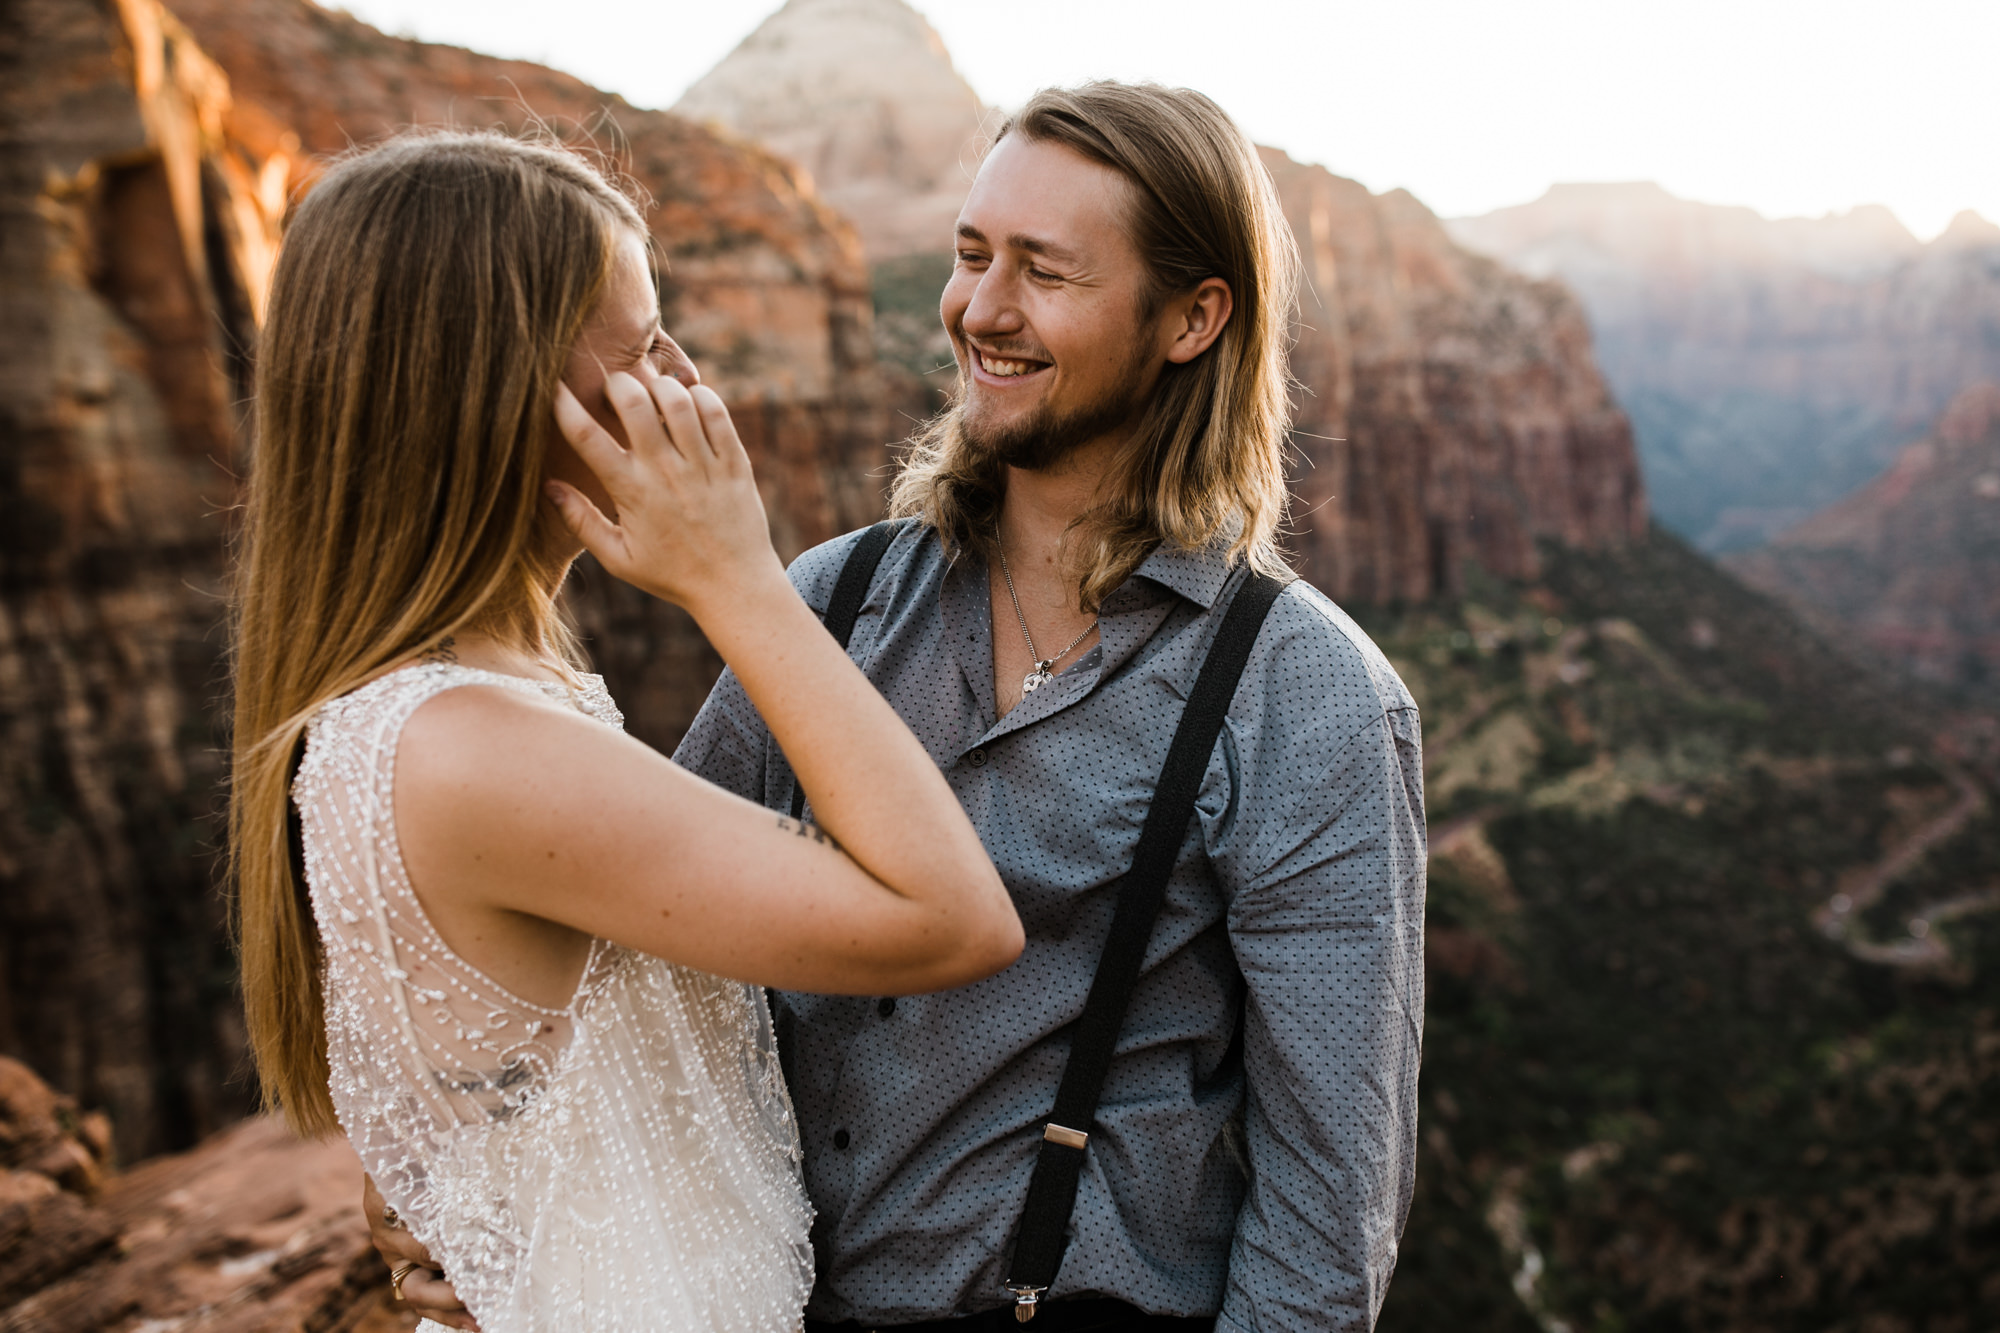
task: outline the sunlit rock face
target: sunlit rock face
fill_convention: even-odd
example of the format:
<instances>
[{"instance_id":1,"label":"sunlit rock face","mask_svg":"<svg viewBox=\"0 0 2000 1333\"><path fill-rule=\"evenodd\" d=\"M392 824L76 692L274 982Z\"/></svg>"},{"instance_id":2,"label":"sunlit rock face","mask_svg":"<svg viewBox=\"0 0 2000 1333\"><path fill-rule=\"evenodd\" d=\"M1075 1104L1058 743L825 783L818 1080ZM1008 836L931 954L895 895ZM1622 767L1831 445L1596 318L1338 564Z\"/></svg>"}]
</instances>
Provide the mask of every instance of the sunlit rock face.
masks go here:
<instances>
[{"instance_id":1,"label":"sunlit rock face","mask_svg":"<svg viewBox=\"0 0 2000 1333\"><path fill-rule=\"evenodd\" d=\"M852 219L872 261L951 249L951 230L988 132L999 122L956 71L942 42L921 15L900 0L790 0L686 92L673 110L694 119L712 121L797 163L809 173L824 198Z\"/></svg>"},{"instance_id":2,"label":"sunlit rock face","mask_svg":"<svg viewBox=\"0 0 2000 1333\"><path fill-rule=\"evenodd\" d=\"M229 81L169 15L148 0L113 6L81 0L27 0L0 10L0 408L0 1051L23 1056L64 1090L110 1112L121 1155L140 1155L206 1133L242 1113L241 1042L212 866L224 737L222 576L241 453L239 421L264 285L294 159L283 145L252 153L231 138Z\"/></svg>"},{"instance_id":3,"label":"sunlit rock face","mask_svg":"<svg viewBox=\"0 0 2000 1333\"><path fill-rule=\"evenodd\" d=\"M1586 550L1623 544L1644 531L1646 504L1629 425L1597 371L1582 310L1560 285L1533 281L1456 245L1430 210L1402 190L1375 196L1357 183L1267 149L1263 151L1302 254L1306 283L1292 368L1301 388L1295 447L1303 465L1297 473L1294 529L1303 572L1337 598L1380 604L1459 592L1468 569L1524 580L1539 574L1538 540Z\"/></svg>"},{"instance_id":4,"label":"sunlit rock face","mask_svg":"<svg viewBox=\"0 0 2000 1333\"><path fill-rule=\"evenodd\" d=\"M1886 209L1871 206L1819 219L1767 220L1749 210L1679 200L1654 184L1559 185L1533 203L1447 224L1460 242L1538 276L1560 277L1575 289L1588 309L1604 371L1635 421L1651 494L1661 519L1711 552L1752 547L1865 482L1888 464L1967 385L2000 373L2000 229L1968 211L1929 244L1919 243Z\"/></svg>"},{"instance_id":5,"label":"sunlit rock face","mask_svg":"<svg viewBox=\"0 0 2000 1333\"><path fill-rule=\"evenodd\" d=\"M874 368L866 271L854 233L784 161L666 113L638 111L549 69L390 38L302 0L191 0L170 12L152 0L28 0L0 9L0 347L0 1012L0 1051L21 1056L65 1092L109 1112L123 1159L189 1142L240 1116L251 1102L217 875L226 706L226 555L238 479L256 464L244 431L258 323L286 200L312 182L325 155L408 124L546 126L612 147L652 199L666 318L731 405L763 482L777 543L788 555L877 514L886 443L907 427L907 412ZM637 735L664 747L676 742L720 666L686 616L585 570L575 609Z\"/></svg>"},{"instance_id":6,"label":"sunlit rock face","mask_svg":"<svg viewBox=\"0 0 2000 1333\"><path fill-rule=\"evenodd\" d=\"M1860 490L1785 532L1765 547L1730 559L1729 566L1748 582L1795 605L1836 643L1925 680L2000 697L2000 384L1980 383L1960 393L1924 438L1905 447L1887 472Z\"/></svg>"}]
</instances>

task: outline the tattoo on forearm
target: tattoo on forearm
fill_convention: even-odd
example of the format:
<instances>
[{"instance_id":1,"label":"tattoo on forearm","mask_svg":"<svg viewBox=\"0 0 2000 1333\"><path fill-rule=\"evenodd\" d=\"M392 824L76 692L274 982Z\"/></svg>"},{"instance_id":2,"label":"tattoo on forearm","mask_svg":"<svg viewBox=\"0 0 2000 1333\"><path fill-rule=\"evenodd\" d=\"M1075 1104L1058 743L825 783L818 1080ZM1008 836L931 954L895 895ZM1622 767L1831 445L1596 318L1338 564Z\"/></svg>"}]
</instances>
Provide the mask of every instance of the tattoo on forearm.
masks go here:
<instances>
[{"instance_id":1,"label":"tattoo on forearm","mask_svg":"<svg viewBox=\"0 0 2000 1333\"><path fill-rule=\"evenodd\" d=\"M817 843L839 849L837 841L816 825L805 821L796 821L780 814L777 819L778 828L783 832L795 833L797 837L808 838Z\"/></svg>"}]
</instances>

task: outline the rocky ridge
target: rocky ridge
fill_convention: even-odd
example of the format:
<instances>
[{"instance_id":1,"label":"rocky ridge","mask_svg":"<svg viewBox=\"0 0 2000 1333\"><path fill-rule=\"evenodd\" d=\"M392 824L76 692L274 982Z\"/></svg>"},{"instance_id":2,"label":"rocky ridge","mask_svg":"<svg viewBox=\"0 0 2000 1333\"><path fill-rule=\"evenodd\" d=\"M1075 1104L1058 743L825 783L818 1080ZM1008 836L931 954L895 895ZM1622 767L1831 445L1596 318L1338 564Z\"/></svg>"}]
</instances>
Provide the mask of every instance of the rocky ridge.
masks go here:
<instances>
[{"instance_id":1,"label":"rocky ridge","mask_svg":"<svg viewBox=\"0 0 2000 1333\"><path fill-rule=\"evenodd\" d=\"M9 80L8 219L13 337L1 406L21 442L0 497L9 510L0 726L9 730L0 834L7 932L0 1044L113 1115L122 1155L138 1157L202 1136L241 1113L247 1103L211 854L220 767L222 555L243 448L237 414L284 201L333 153L406 123L527 124L606 143L654 197L668 320L730 402L763 477L780 546L792 551L875 513L886 442L903 434L914 405L872 364L867 273L853 235L782 159L662 113L635 111L553 70L395 39L301 0L185 0L172 13L147 0L106 11L75 0L35 0L9 11L11 57L36 75ZM1272 155L1317 291L1296 356L1304 399L1297 545L1305 571L1343 599L1407 600L1457 588L1467 569L1531 576L1541 540L1591 545L1628 539L1645 514L1628 436L1592 370L1582 325L1557 288L1526 283L1456 248L1415 200L1384 196ZM639 735L664 747L675 741L719 665L685 617L585 571L576 610Z\"/></svg>"},{"instance_id":2,"label":"rocky ridge","mask_svg":"<svg viewBox=\"0 0 2000 1333\"><path fill-rule=\"evenodd\" d=\"M1446 224L1460 242L1538 277L1558 277L1575 288L1589 314L1603 370L1636 424L1650 492L1661 519L1711 553L1755 546L1872 478L1968 384L2000 376L2000 228L1968 211L1929 244L1919 243L1885 209L1865 208L1820 219L1765 220L1750 210L1680 201L1654 184L1557 185L1536 202Z\"/></svg>"},{"instance_id":3,"label":"rocky ridge","mask_svg":"<svg viewBox=\"0 0 2000 1333\"><path fill-rule=\"evenodd\" d=\"M18 1062L0 1059L0 1333L105 1333L110 1329L226 1333L388 1333L415 1328L414 1315L389 1298L386 1271L370 1246L359 1208L361 1167L342 1141L300 1143L274 1120L254 1119L222 1132L191 1153L157 1159L121 1175L104 1175L108 1126L77 1111Z\"/></svg>"},{"instance_id":4,"label":"rocky ridge","mask_svg":"<svg viewBox=\"0 0 2000 1333\"><path fill-rule=\"evenodd\" d=\"M1885 473L1860 490L1779 535L1765 547L1730 558L1727 565L1747 582L1786 601L1823 629L1829 641L1925 681L2000 698L2000 384L1981 382L1960 392L1924 438L1905 447Z\"/></svg>"}]
</instances>

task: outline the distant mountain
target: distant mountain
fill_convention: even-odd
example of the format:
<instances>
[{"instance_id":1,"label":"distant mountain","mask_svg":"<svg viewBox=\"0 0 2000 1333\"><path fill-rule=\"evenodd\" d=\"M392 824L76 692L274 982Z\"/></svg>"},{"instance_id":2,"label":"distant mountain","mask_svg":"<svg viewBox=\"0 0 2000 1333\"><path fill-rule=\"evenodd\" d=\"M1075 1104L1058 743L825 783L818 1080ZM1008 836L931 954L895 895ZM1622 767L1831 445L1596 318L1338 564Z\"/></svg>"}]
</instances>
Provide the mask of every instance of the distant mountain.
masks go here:
<instances>
[{"instance_id":1,"label":"distant mountain","mask_svg":"<svg viewBox=\"0 0 2000 1333\"><path fill-rule=\"evenodd\" d=\"M1889 470L1856 493L1781 534L1766 547L1728 559L1727 564L1746 581L1797 606L1835 641L1929 681L2000 696L2000 384L1982 383L1960 393L1926 438L1905 447Z\"/></svg>"},{"instance_id":2,"label":"distant mountain","mask_svg":"<svg viewBox=\"0 0 2000 1333\"><path fill-rule=\"evenodd\" d=\"M852 218L871 260L950 250L952 226L983 148L981 133L994 116L955 69L940 38L920 14L900 0L789 0L686 92L673 110L692 119L712 121L796 162L810 174L821 196Z\"/></svg>"},{"instance_id":3,"label":"distant mountain","mask_svg":"<svg viewBox=\"0 0 2000 1333\"><path fill-rule=\"evenodd\" d=\"M1533 275L1565 279L1582 298L1595 332L1598 359L1634 423L1654 509L1661 520L1712 553L1753 547L1872 478L1969 383L2000 376L2000 228L1967 211L1930 244L1919 243L1885 208L1865 207L1817 219L1766 220L1750 209L1687 202L1650 183L1557 185L1536 202L1447 223L1457 240Z\"/></svg>"}]
</instances>

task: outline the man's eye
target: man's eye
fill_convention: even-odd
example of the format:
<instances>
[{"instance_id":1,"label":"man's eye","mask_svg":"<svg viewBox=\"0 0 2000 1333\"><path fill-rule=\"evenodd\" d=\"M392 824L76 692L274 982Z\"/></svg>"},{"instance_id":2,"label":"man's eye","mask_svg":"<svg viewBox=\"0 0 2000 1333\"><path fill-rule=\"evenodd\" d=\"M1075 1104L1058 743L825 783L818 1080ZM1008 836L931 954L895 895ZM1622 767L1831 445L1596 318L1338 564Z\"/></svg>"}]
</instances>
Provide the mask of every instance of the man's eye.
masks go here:
<instances>
[{"instance_id":1,"label":"man's eye","mask_svg":"<svg viewBox=\"0 0 2000 1333\"><path fill-rule=\"evenodd\" d=\"M986 262L986 256L975 252L959 251L956 256L959 264L969 266Z\"/></svg>"},{"instance_id":2,"label":"man's eye","mask_svg":"<svg viewBox=\"0 0 2000 1333\"><path fill-rule=\"evenodd\" d=\"M1027 270L1030 276L1041 282L1058 282L1062 280L1060 275L1031 266Z\"/></svg>"}]
</instances>

